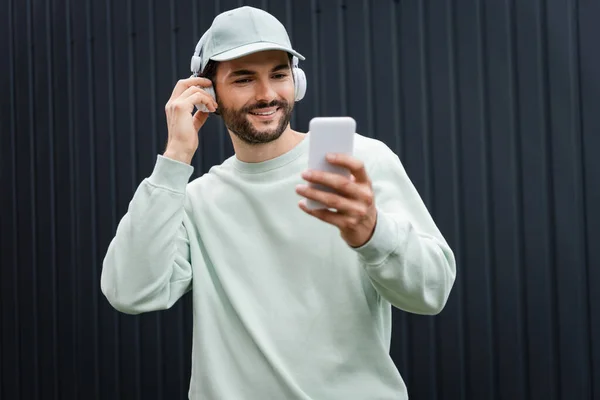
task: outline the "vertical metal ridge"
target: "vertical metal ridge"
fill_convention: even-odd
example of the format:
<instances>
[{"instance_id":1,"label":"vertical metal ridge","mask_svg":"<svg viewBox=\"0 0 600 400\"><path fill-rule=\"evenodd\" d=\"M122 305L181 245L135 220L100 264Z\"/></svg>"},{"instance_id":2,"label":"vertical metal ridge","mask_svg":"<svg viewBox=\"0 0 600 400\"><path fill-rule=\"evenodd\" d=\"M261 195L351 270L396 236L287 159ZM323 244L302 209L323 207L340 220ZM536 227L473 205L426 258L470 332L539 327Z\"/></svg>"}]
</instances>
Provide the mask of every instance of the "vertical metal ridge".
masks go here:
<instances>
[{"instance_id":1,"label":"vertical metal ridge","mask_svg":"<svg viewBox=\"0 0 600 400\"><path fill-rule=\"evenodd\" d=\"M489 75L486 56L487 38L485 23L485 0L477 0L477 29L479 33L477 43L477 52L480 70L477 78L479 82L479 95L482 105L482 145L483 149L482 170L482 189L484 209L484 222L485 262L485 267L487 279L486 285L488 289L489 305L487 321L490 328L490 345L491 351L490 370L492 381L491 393L497 394L497 388L499 384L497 348L498 344L495 335L497 321L495 317L496 303L496 295L494 270L496 266L494 240L495 236L494 229L494 214L490 206L490 200L493 196L492 189L489 183L492 179L491 167L490 165L492 156L490 142L489 93L487 81Z\"/></svg>"},{"instance_id":2,"label":"vertical metal ridge","mask_svg":"<svg viewBox=\"0 0 600 400\"><path fill-rule=\"evenodd\" d=\"M314 42L317 56L313 59L318 60L325 60L323 46L319 45L322 33L321 24L323 20L321 15L322 11L318 0L314 1L316 7L314 11L315 24L313 24L316 41ZM323 108L327 108L328 104L328 92L325 88L325 85L318 85L319 90L317 94L317 97L321 103L321 107L319 111L319 114L324 112ZM315 71L317 76L326 77L325 70L325 63L324 61L316 65ZM326 81L325 77L323 80Z\"/></svg>"},{"instance_id":3,"label":"vertical metal ridge","mask_svg":"<svg viewBox=\"0 0 600 400\"><path fill-rule=\"evenodd\" d=\"M587 358L586 390L589 395L593 395L592 385L593 357L590 353L593 344L591 324L592 319L591 310L592 309L590 292L591 292L589 257L588 231L586 213L587 208L585 178L585 152L583 146L584 141L583 134L583 121L581 79L581 66L580 33L578 15L579 6L577 2L573 2L569 8L570 41L569 46L571 51L569 59L572 64L570 68L571 73L569 77L571 85L575 91L572 100L573 115L572 126L574 142L575 159L580 161L574 165L574 180L579 191L574 194L581 206L580 220L581 226L584 269L581 295L583 296L583 304L585 308L585 330L586 350L583 355Z\"/></svg>"},{"instance_id":4,"label":"vertical metal ridge","mask_svg":"<svg viewBox=\"0 0 600 400\"><path fill-rule=\"evenodd\" d=\"M108 156L109 160L109 174L110 222L111 232L115 232L117 223L116 210L116 195L117 187L115 167L116 158L115 129L116 131L115 112L115 98L114 59L113 55L114 49L113 43L112 12L111 0L107 0L105 8L106 16L106 24L107 46L106 50L107 54L108 80L108 115L109 119L108 123L109 129L108 135L109 145L109 152ZM114 314L113 323L114 348L113 352L114 356L114 367L115 391L118 399L120 399L121 388L120 375L120 354L119 319L117 314Z\"/></svg>"},{"instance_id":5,"label":"vertical metal ridge","mask_svg":"<svg viewBox=\"0 0 600 400\"><path fill-rule=\"evenodd\" d=\"M318 61L320 59L319 34L318 24L319 20L318 16L319 10L318 0L311 0L311 23L312 51L313 55L312 59L312 63L314 74L314 81L313 87L316 88L313 104L313 114L318 115L322 113L321 91L319 89L321 88L320 81L320 77L321 75Z\"/></svg>"},{"instance_id":6,"label":"vertical metal ridge","mask_svg":"<svg viewBox=\"0 0 600 400\"><path fill-rule=\"evenodd\" d=\"M132 0L127 0L127 18L128 24L131 30L129 35L128 64L129 91L130 131L130 149L129 156L131 172L130 176L131 190L133 193L137 186L137 152L135 151L137 134L136 92L135 69L135 45L136 33L135 19L133 16L133 9ZM134 319L133 324L134 347L135 361L136 368L134 372L135 386L135 398L139 400L141 396L142 389L141 372L142 365L140 353L140 344L141 340L140 327L140 319Z\"/></svg>"},{"instance_id":7,"label":"vertical metal ridge","mask_svg":"<svg viewBox=\"0 0 600 400\"><path fill-rule=\"evenodd\" d=\"M78 287L79 279L77 264L77 249L79 248L78 237L78 222L79 210L75 195L78 191L77 183L79 178L75 152L78 147L74 127L74 121L75 115L74 111L73 76L73 52L74 45L72 31L71 8L70 0L65 0L66 7L66 32L67 50L66 54L67 62L67 91L68 123L69 165L69 179L71 208L70 211L70 236L71 284L74 289ZM71 381L74 388L73 392L77 394L79 382L78 375L78 355L79 335L74 335L74 339L72 343L73 365L75 375ZM72 296L71 313L73 331L78 332L77 307L77 291L73 290Z\"/></svg>"},{"instance_id":8,"label":"vertical metal ridge","mask_svg":"<svg viewBox=\"0 0 600 400\"><path fill-rule=\"evenodd\" d=\"M96 187L94 142L95 136L95 107L94 96L89 96L88 108L89 118L88 134L90 135L89 147L90 157L88 161L90 166L89 187L91 194L90 198L91 222L90 232L91 238L91 249L92 257L91 264L93 277L98 277L98 272L97 257L98 253L97 248L97 227L96 200L94 195ZM92 285L92 301L93 319L92 326L94 334L93 333L94 375L94 385L93 392L96 399L100 399L100 383L99 350L98 327L99 323L98 296L97 285ZM93 87L94 79L94 53L93 48L94 44L91 0L86 0L86 32L87 54L87 71L88 93L94 93Z\"/></svg>"},{"instance_id":9,"label":"vertical metal ridge","mask_svg":"<svg viewBox=\"0 0 600 400\"><path fill-rule=\"evenodd\" d=\"M157 97L156 72L156 57L155 23L154 9L155 5L155 0L150 0L150 3L148 7L149 13L148 12L149 20L148 22L149 26L149 33L150 43L149 48L150 64L149 62L150 70L150 77L151 107L150 111L152 123L152 144L151 142L154 156L159 152L158 147L157 127L158 119L156 109L158 105Z\"/></svg>"},{"instance_id":10,"label":"vertical metal ridge","mask_svg":"<svg viewBox=\"0 0 600 400\"><path fill-rule=\"evenodd\" d=\"M221 123L218 125L219 135L218 133L219 149L219 159L220 161L224 160L225 138L227 131L225 124ZM220 0L215 0L215 14L219 13L221 9Z\"/></svg>"},{"instance_id":11,"label":"vertical metal ridge","mask_svg":"<svg viewBox=\"0 0 600 400\"><path fill-rule=\"evenodd\" d=\"M548 330L553 345L552 364L552 369L554 377L554 393L560 394L562 389L562 383L560 379L561 371L560 362L556 362L556 357L560 358L559 347L559 336L558 299L556 255L555 249L556 241L555 231L556 223L554 216L554 182L551 173L547 173L553 164L552 147L552 125L550 119L550 102L548 94L550 83L548 57L547 18L546 1L539 0L539 19L538 34L540 42L540 52L537 56L538 64L541 69L540 80L540 91L539 96L542 105L541 132L545 133L543 138L545 145L542 149L544 156L545 167L542 171L547 187L548 210L547 214L549 228L547 248L552 273L549 277L551 291L550 296L552 329Z\"/></svg>"},{"instance_id":12,"label":"vertical metal ridge","mask_svg":"<svg viewBox=\"0 0 600 400\"><path fill-rule=\"evenodd\" d=\"M110 209L111 215L111 227L114 231L116 223L116 191L115 152L116 152L115 135L116 124L115 121L115 98L114 59L113 55L114 49L113 43L112 13L111 0L106 0L106 18L107 50L108 81L108 96L109 106L108 104L109 119L108 123L110 131L108 132L109 144L109 167L110 189L110 199L111 205Z\"/></svg>"},{"instance_id":13,"label":"vertical metal ridge","mask_svg":"<svg viewBox=\"0 0 600 400\"><path fill-rule=\"evenodd\" d=\"M35 118L30 120L28 135L29 139L29 147L30 157L29 161L30 173L31 206L30 213L32 222L30 227L32 235L31 238L32 242L29 247L31 248L32 260L31 270L32 272L32 301L33 313L32 317L33 325L33 341L32 345L33 349L33 391L35 399L39 397L39 363L38 318L39 314L37 305L38 301L38 281L36 268L37 264L37 239L36 184L37 179L35 167L36 152L35 139ZM27 32L27 41L30 45L27 52L28 89L29 106L35 108L36 103L34 90L35 80L33 61L35 47L33 39L32 4L32 0L26 0Z\"/></svg>"},{"instance_id":14,"label":"vertical metal ridge","mask_svg":"<svg viewBox=\"0 0 600 400\"><path fill-rule=\"evenodd\" d=\"M348 83L347 78L348 74L347 72L346 51L346 40L345 36L346 18L345 8L346 9L345 1L341 0L341 6L337 11L338 16L337 20L338 34L338 56L340 61L339 63L340 99L341 111L342 115L346 115L348 108L348 98L346 88Z\"/></svg>"},{"instance_id":15,"label":"vertical metal ridge","mask_svg":"<svg viewBox=\"0 0 600 400\"><path fill-rule=\"evenodd\" d=\"M295 37L294 32L292 4L291 0L285 0L286 27L289 34L293 49L296 47L295 42ZM292 112L290 122L292 127L296 126L297 122L297 117L296 112ZM268 10L268 4L267 0L262 0L262 6L263 10Z\"/></svg>"},{"instance_id":16,"label":"vertical metal ridge","mask_svg":"<svg viewBox=\"0 0 600 400\"><path fill-rule=\"evenodd\" d=\"M422 108L422 112L421 116L423 124L422 130L423 140L423 164L425 180L425 200L429 209L435 212L435 179L434 168L432 167L433 153L431 142L431 127L429 122L432 114L431 109L431 71L429 57L429 36L427 20L428 14L427 3L423 2L419 2L417 7L418 9L418 27L420 39L419 47L420 53L420 63L423 71L421 85L422 98L421 102ZM438 348L436 340L436 319L428 319L429 332L429 336L428 340L431 348L430 358L431 366L435 365L438 352ZM430 372L432 376L431 380L436 383L439 378L436 368L431 368ZM431 388L432 395L436 398L438 394L438 390L435 384Z\"/></svg>"},{"instance_id":17,"label":"vertical metal ridge","mask_svg":"<svg viewBox=\"0 0 600 400\"><path fill-rule=\"evenodd\" d=\"M455 262L457 266L457 277L459 274L458 269L462 264L462 255L465 251L464 240L464 227L461 216L465 214L462 199L463 177L461 163L462 156L460 142L460 135L461 129L460 120L461 102L456 90L459 86L457 70L456 21L454 0L449 0L448 25L449 47L448 53L450 70L449 89L451 101L450 106L451 110L450 114L451 122L450 131L452 151L453 152L452 165L453 186L455 189L453 193L455 229L454 233L455 241ZM464 285L462 283L462 278L459 277L458 294L458 328L461 348L459 354L467 356L459 358L459 365L461 374L460 389L463 399L465 395L469 377L466 370L465 360L468 360L468 348L464 332L467 331L465 318L466 298Z\"/></svg>"},{"instance_id":18,"label":"vertical metal ridge","mask_svg":"<svg viewBox=\"0 0 600 400\"><path fill-rule=\"evenodd\" d=\"M175 18L175 7L174 0L169 0L169 10L170 32L171 56L171 78L172 82L177 82L177 42L176 40L178 27Z\"/></svg>"},{"instance_id":19,"label":"vertical metal ridge","mask_svg":"<svg viewBox=\"0 0 600 400\"><path fill-rule=\"evenodd\" d=\"M289 33L293 45L294 38L293 25L293 16L292 5L291 0L285 0L285 14L286 28ZM265 0L264 3L264 7L263 9L267 10L267 1Z\"/></svg>"},{"instance_id":20,"label":"vertical metal ridge","mask_svg":"<svg viewBox=\"0 0 600 400\"><path fill-rule=\"evenodd\" d=\"M430 129L429 118L431 114L430 105L430 87L429 76L430 72L428 56L428 47L427 43L428 39L425 17L426 12L424 2L418 2L418 27L420 40L419 43L420 63L422 71L420 84L421 94L421 103L422 111L421 115L423 140L422 147L424 160L423 164L425 180L425 201L432 210L433 206L432 201L433 175L432 169L430 165L432 157L431 153L430 138L431 134Z\"/></svg>"},{"instance_id":21,"label":"vertical metal ridge","mask_svg":"<svg viewBox=\"0 0 600 400\"><path fill-rule=\"evenodd\" d=\"M155 15L154 11L155 5L155 0L151 0L148 8L149 12L149 30L150 44L149 48L150 56L150 66L151 106L151 119L154 123L152 125L152 148L155 155L158 153L158 142L157 131L158 119L156 111L157 104L156 66L156 44L154 32L155 32ZM156 313L156 338L157 344L156 348L157 360L157 392L162 396L164 386L163 363L163 357L161 328L162 314Z\"/></svg>"},{"instance_id":22,"label":"vertical metal ridge","mask_svg":"<svg viewBox=\"0 0 600 400\"><path fill-rule=\"evenodd\" d=\"M177 59L178 61L177 46L177 37L179 30L179 25L176 16L176 6L174 0L170 0L169 4L170 18L171 60L171 65L172 81L173 83L177 82L178 76L178 66ZM183 320L184 320L183 311L183 307L181 306L175 308L177 324L179 327L176 346L177 346L179 356L177 357L179 370L179 387L183 389L185 386L185 381L183 373L185 370L185 360L181 355L184 349L182 335L185 330Z\"/></svg>"},{"instance_id":23,"label":"vertical metal ridge","mask_svg":"<svg viewBox=\"0 0 600 400\"><path fill-rule=\"evenodd\" d=\"M57 212L56 203L55 172L55 154L54 141L55 137L54 122L53 81L54 71L52 39L53 39L51 25L54 26L51 16L50 7L52 0L46 0L45 5L46 33L45 37L46 41L45 45L47 61L47 68L45 68L47 75L48 101L47 105L48 109L48 128L49 144L48 155L49 159L50 193L49 199L50 205L50 247L51 257L50 264L52 280L51 285L52 299L51 297L52 319L52 360L53 394L55 399L59 399L58 392L58 367L57 363L58 357L58 314L57 305L58 285L57 262L56 246L57 242L56 238L57 234L56 216Z\"/></svg>"},{"instance_id":24,"label":"vertical metal ridge","mask_svg":"<svg viewBox=\"0 0 600 400\"><path fill-rule=\"evenodd\" d=\"M16 80L15 53L15 32L14 28L15 14L14 0L9 0L8 3L9 36L8 40L9 56L10 61L9 82L11 125L11 139L10 144L12 157L11 158L11 170L13 175L11 196L12 198L12 214L11 216L13 229L12 234L13 261L12 265L13 271L13 286L14 320L15 324L13 329L15 344L14 348L15 356L15 398L21 398L20 392L22 379L21 376L21 343L19 331L20 324L18 283L19 285L19 257L18 250L17 187L16 142L16 89L15 84Z\"/></svg>"},{"instance_id":25,"label":"vertical metal ridge","mask_svg":"<svg viewBox=\"0 0 600 400\"><path fill-rule=\"evenodd\" d=\"M375 135L373 118L374 112L374 103L375 99L374 92L374 86L372 80L372 70L373 72L372 63L372 38L371 25L370 23L371 17L369 0L363 0L364 10L364 22L365 40L364 42L365 46L364 50L366 59L365 66L365 71L366 91L367 95L366 98L367 122L368 136L372 137Z\"/></svg>"},{"instance_id":26,"label":"vertical metal ridge","mask_svg":"<svg viewBox=\"0 0 600 400\"><path fill-rule=\"evenodd\" d=\"M191 12L192 22L192 33L193 37L192 41L195 47L196 40L199 40L200 36L199 31L198 14L198 10L197 1L195 0L193 1L192 2Z\"/></svg>"},{"instance_id":27,"label":"vertical metal ridge","mask_svg":"<svg viewBox=\"0 0 600 400\"><path fill-rule=\"evenodd\" d=\"M201 35L199 31L198 10L197 1L193 0L192 3L192 7L191 11L192 17L192 31L193 37L192 41L195 49L195 43L200 39ZM195 162L194 166L196 171L202 171L203 161L203 151L196 151L195 156ZM199 149L202 145L201 140L199 137Z\"/></svg>"},{"instance_id":28,"label":"vertical metal ridge","mask_svg":"<svg viewBox=\"0 0 600 400\"><path fill-rule=\"evenodd\" d=\"M531 396L530 389L529 367L530 365L526 342L529 336L528 323L528 312L526 303L527 295L524 240L525 234L523 211L523 180L521 171L523 166L522 157L520 121L520 107L518 81L517 45L516 40L518 36L518 27L516 23L516 0L509 0L507 4L508 10L508 41L509 49L508 53L509 77L510 84L509 88L510 120L510 129L513 133L510 138L514 153L512 158L513 174L515 185L515 190L512 200L515 206L516 212L517 225L513 239L517 253L516 257L518 274L516 274L518 294L519 298L517 304L521 331L520 356L523 364L522 373L524 374L523 383L524 394L527 399Z\"/></svg>"},{"instance_id":29,"label":"vertical metal ridge","mask_svg":"<svg viewBox=\"0 0 600 400\"><path fill-rule=\"evenodd\" d=\"M398 2L390 2L391 6L390 15L391 30L392 34L391 41L392 63L392 83L393 109L397 111L393 113L394 139L394 149L397 154L400 155L404 146L402 144L402 136L404 131L403 126L403 108L401 104L400 96L401 77L402 71L400 65L398 52L398 32L397 21L399 20L398 11Z\"/></svg>"},{"instance_id":30,"label":"vertical metal ridge","mask_svg":"<svg viewBox=\"0 0 600 400\"><path fill-rule=\"evenodd\" d=\"M171 51L171 61L170 65L171 75L171 81L174 85L177 81L177 43L176 39L177 29L177 25L175 19L175 7L174 0L169 0L169 25L170 23L169 35ZM182 351L180 347L180 340L176 343L171 343L174 347L176 346L180 355ZM177 313L177 317L179 317L181 307L177 307L174 311ZM165 334L166 340L167 344L169 341L168 334ZM181 378L181 374L176 374L179 375ZM174 363L175 365L178 363ZM179 320L181 319L177 318Z\"/></svg>"}]
</instances>

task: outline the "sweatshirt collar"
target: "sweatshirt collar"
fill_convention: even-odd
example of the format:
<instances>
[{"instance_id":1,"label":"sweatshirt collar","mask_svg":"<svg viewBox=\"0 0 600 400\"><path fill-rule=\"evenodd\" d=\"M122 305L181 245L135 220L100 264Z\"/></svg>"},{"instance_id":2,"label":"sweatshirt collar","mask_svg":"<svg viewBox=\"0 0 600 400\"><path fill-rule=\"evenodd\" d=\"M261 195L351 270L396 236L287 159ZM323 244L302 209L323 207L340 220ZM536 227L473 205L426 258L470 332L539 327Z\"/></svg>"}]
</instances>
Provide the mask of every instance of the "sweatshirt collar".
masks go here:
<instances>
[{"instance_id":1,"label":"sweatshirt collar","mask_svg":"<svg viewBox=\"0 0 600 400\"><path fill-rule=\"evenodd\" d=\"M305 138L289 151L275 158L260 162L252 163L240 161L235 155L232 158L232 162L235 169L245 173L261 173L279 168L295 160L307 151L308 147L308 134L305 134Z\"/></svg>"}]
</instances>

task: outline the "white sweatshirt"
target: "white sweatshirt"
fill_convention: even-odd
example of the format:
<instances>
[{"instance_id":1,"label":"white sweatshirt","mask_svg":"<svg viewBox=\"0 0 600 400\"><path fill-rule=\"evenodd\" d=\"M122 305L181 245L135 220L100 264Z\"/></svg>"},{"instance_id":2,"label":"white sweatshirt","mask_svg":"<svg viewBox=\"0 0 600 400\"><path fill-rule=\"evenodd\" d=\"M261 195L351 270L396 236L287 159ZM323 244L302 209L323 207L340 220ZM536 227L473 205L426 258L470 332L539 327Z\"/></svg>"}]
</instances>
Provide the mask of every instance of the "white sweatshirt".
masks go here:
<instances>
[{"instance_id":1,"label":"white sweatshirt","mask_svg":"<svg viewBox=\"0 0 600 400\"><path fill-rule=\"evenodd\" d=\"M337 228L301 211L295 185L305 182L300 175L307 167L308 136L292 150L276 158L260 163L243 163L234 156L188 184L194 167L159 155L153 173L140 184L109 247L103 265L101 289L112 306L123 313L134 314L169 308L190 289L193 297L193 351L189 399L309 400L336 399L407 399L407 389L390 356L391 305L411 313L436 314L444 307L454 282L456 270L454 254L439 231L397 157L383 142L356 134L354 155L364 161L374 187L378 218L372 239L356 250L344 243Z\"/></svg>"}]
</instances>

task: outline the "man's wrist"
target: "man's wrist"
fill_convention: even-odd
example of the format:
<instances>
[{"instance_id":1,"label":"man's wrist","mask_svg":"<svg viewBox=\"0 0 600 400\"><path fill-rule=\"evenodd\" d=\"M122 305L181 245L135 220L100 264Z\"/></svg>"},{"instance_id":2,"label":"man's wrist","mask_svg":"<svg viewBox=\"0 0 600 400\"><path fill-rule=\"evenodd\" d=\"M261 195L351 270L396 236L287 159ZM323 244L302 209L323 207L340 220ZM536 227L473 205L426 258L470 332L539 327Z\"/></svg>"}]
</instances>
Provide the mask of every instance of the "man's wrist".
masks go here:
<instances>
[{"instance_id":1,"label":"man's wrist","mask_svg":"<svg viewBox=\"0 0 600 400\"><path fill-rule=\"evenodd\" d=\"M164 153L163 156L170 159L181 162L191 165L192 157L193 159L194 152L170 148L167 148Z\"/></svg>"},{"instance_id":2,"label":"man's wrist","mask_svg":"<svg viewBox=\"0 0 600 400\"><path fill-rule=\"evenodd\" d=\"M352 248L359 254L361 261L368 265L377 265L384 261L399 245L399 227L395 220L385 213L378 209L376 223L372 234L368 241L358 248Z\"/></svg>"}]
</instances>

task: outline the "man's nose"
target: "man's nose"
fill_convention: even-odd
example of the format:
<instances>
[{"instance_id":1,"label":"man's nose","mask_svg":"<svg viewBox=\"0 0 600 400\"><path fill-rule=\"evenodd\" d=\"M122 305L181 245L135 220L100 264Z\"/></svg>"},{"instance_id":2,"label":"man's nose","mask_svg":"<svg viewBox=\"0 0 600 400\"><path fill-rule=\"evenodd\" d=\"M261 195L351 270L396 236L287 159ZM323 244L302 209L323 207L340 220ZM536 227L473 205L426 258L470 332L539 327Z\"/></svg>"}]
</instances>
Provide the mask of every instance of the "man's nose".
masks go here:
<instances>
[{"instance_id":1,"label":"man's nose","mask_svg":"<svg viewBox=\"0 0 600 400\"><path fill-rule=\"evenodd\" d=\"M269 81L260 81L257 86L256 95L256 101L266 102L269 103L277 98L277 94Z\"/></svg>"}]
</instances>

